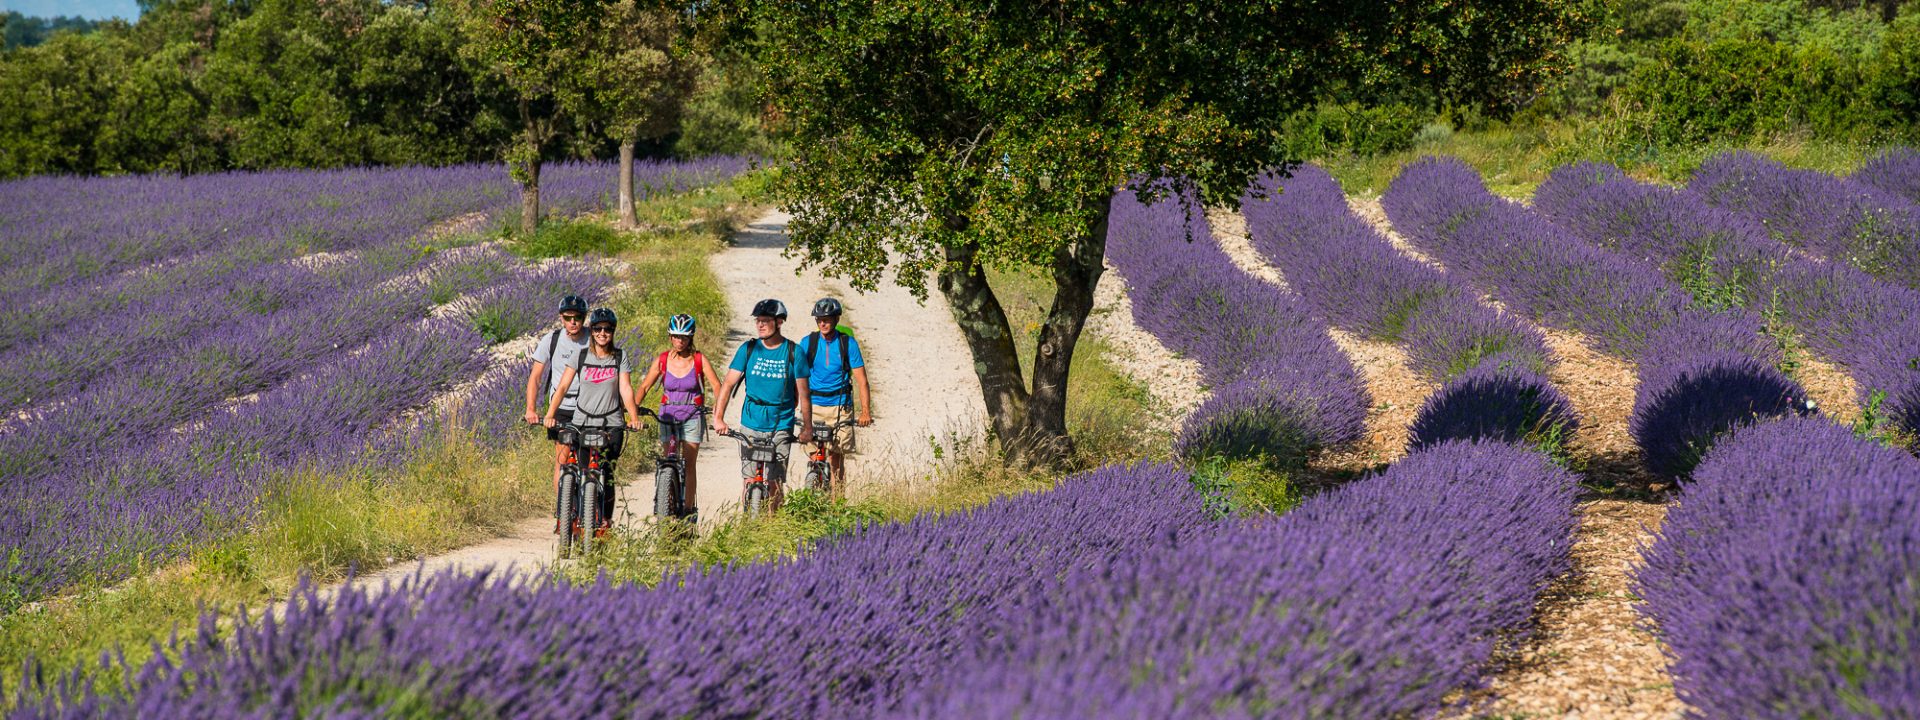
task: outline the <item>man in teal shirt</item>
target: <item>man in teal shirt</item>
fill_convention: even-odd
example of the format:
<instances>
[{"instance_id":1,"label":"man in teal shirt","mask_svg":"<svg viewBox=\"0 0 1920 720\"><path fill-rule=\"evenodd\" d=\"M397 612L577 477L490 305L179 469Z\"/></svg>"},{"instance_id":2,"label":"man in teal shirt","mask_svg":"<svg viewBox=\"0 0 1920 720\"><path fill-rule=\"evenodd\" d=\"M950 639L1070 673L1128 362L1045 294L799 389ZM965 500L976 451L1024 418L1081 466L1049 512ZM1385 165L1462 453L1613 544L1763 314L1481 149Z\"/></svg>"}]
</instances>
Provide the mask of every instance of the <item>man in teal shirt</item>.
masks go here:
<instances>
[{"instance_id":1,"label":"man in teal shirt","mask_svg":"<svg viewBox=\"0 0 1920 720\"><path fill-rule=\"evenodd\" d=\"M777 299L765 299L756 304L752 310L757 338L744 343L735 354L719 391L713 417L715 430L722 435L730 432L725 417L733 392L744 382L746 399L739 416L744 434L757 439L773 438L776 442L776 460L768 464L766 478L770 485L770 499L777 508L794 437L796 418L810 418L812 413L808 382L810 367L805 357L797 352L795 344L780 333L787 316L785 305ZM746 461L747 442L742 442L742 478L747 480L754 475L754 463ZM811 423L798 424L798 440L803 443L812 441Z\"/></svg>"}]
</instances>

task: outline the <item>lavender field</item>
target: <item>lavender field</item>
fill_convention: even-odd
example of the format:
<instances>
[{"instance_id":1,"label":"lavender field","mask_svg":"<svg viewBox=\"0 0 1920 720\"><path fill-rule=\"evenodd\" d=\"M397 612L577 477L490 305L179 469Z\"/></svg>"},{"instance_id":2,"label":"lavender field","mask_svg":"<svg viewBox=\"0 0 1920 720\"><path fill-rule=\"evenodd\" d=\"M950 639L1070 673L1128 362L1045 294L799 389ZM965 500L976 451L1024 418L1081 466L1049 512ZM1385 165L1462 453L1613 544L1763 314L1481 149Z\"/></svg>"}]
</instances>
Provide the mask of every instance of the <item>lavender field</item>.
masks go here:
<instances>
[{"instance_id":1,"label":"lavender field","mask_svg":"<svg viewBox=\"0 0 1920 720\"><path fill-rule=\"evenodd\" d=\"M566 292L601 298L611 278L591 261L529 264L484 237L518 202L513 184L497 166L105 178L42 177L0 184L0 235L7 237L0 286L0 394L14 410L0 425L0 612L77 583L107 583L181 557L201 542L246 527L278 476L402 463L423 425L456 420L418 411L451 388L470 386L461 422L490 445L518 437L495 416L517 416L519 380L507 369L490 369L490 346L549 326L553 300ZM552 168L546 193L557 216L601 210L611 201L613 166L575 163ZM720 158L686 163L641 163L636 172L642 191L665 194L722 181L746 168L746 159Z\"/></svg>"},{"instance_id":2,"label":"lavender field","mask_svg":"<svg viewBox=\"0 0 1920 720\"><path fill-rule=\"evenodd\" d=\"M1632 571L1638 611L1664 644L1673 686L1694 717L1915 717L1919 710L1920 465L1909 446L1920 345L1903 271L1878 261L1904 251L1897 222L1881 239L1824 240L1780 231L1765 203L1731 201L1739 182L1676 188L1640 184L1603 165L1561 167L1528 205L1490 193L1478 171L1453 159L1408 164L1381 202L1416 258L1354 212L1337 180L1315 166L1261 177L1242 200L1252 246L1286 281L1269 284L1238 267L1193 196L1158 187L1124 189L1113 200L1106 259L1127 288L1134 325L1200 368L1207 399L1177 428L1173 462L1107 465L968 510L864 527L785 560L681 570L654 587L438 574L328 597L307 586L281 616L224 627L214 612L165 659L124 667L125 686L39 677L19 693L16 717L197 716L1296 718L1434 717L1465 708L1540 630L1537 608L1564 599L1592 486L1561 441L1586 425L1544 329L1567 333L1636 371L1620 416L1644 476L1677 489L1651 498L1673 508ZM603 292L607 277L585 262L530 266L486 244L422 243L435 217L497 211L485 181L452 169L432 178L392 175L425 199L397 208L345 202L324 212L289 198L275 216L312 229L293 240L254 224L246 253L181 238L179 250L104 268L73 252L56 271L92 288L118 282L162 296L149 273L207 278L163 305L135 296L124 308L177 307L183 324L115 318L142 345L81 367L44 360L37 347L93 348L45 331L10 339L7 391L27 408L0 430L8 492L1 533L21 547L8 580L23 594L128 572L244 522L273 467L399 462L409 437L445 417L392 418L459 384L475 388L483 439L510 435L515 375L487 365L477 316L524 335L547 320L538 300L564 288ZM1368 472L1323 479L1318 492L1282 514L1223 512L1202 467L1213 458L1260 458L1272 470L1297 474L1364 437L1373 395L1333 328L1402 348L1409 368L1438 387L1421 405L1407 449ZM1888 420L1849 428L1809 399L1790 352L1829 357ZM1884 187L1835 195L1911 213L1909 153L1889 155L1852 178L1789 176L1795 187ZM1749 157L1712 160L1741 167L1742 178L1789 172ZM61 303L33 298L45 328L66 327ZM90 392L50 401L42 389L74 383ZM399 226L386 236L325 228Z\"/></svg>"}]
</instances>

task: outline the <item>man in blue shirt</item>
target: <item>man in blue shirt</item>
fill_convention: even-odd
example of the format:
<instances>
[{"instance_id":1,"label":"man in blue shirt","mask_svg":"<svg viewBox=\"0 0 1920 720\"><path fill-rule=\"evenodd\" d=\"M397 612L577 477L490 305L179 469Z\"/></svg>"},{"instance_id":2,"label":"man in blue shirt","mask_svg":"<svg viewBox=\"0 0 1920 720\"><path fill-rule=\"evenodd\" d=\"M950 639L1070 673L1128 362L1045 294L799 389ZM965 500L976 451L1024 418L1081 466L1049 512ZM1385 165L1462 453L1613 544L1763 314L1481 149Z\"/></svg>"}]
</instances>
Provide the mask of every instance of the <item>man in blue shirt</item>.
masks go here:
<instances>
[{"instance_id":1,"label":"man in blue shirt","mask_svg":"<svg viewBox=\"0 0 1920 720\"><path fill-rule=\"evenodd\" d=\"M800 341L800 348L811 368L810 384L813 423L830 427L854 416L854 401L857 396L859 412L854 424L864 428L872 423L870 393L863 355L858 341L839 327L844 308L837 299L829 297L816 302L812 311L818 330ZM826 448L833 478L830 488L833 499L844 499L846 480L843 456L853 449L853 428L846 428Z\"/></svg>"},{"instance_id":2,"label":"man in blue shirt","mask_svg":"<svg viewBox=\"0 0 1920 720\"><path fill-rule=\"evenodd\" d=\"M739 417L743 434L759 439L773 438L776 443L776 460L768 464L766 477L772 507L778 507L792 445L796 418L809 418L812 412L809 390L810 367L804 356L796 352L795 343L781 335L781 327L787 317L787 309L778 299L765 299L756 304L752 310L757 338L742 344L732 360L719 392L713 416L715 430L724 436L730 429L724 418L733 393L744 382L746 398ZM744 481L754 476L755 464L746 460L747 443L742 442L742 476ZM803 443L812 441L811 423L800 423L797 438Z\"/></svg>"}]
</instances>

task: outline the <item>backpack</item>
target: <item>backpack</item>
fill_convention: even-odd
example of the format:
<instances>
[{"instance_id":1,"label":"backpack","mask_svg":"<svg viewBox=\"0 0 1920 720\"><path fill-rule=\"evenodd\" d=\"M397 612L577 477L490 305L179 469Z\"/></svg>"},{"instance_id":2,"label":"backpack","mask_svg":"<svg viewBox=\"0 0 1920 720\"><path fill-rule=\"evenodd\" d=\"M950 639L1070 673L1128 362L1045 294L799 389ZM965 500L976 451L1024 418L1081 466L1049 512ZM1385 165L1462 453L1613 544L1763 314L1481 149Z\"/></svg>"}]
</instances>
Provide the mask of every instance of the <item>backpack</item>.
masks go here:
<instances>
[{"instance_id":1,"label":"backpack","mask_svg":"<svg viewBox=\"0 0 1920 720\"><path fill-rule=\"evenodd\" d=\"M848 373L848 389L836 392L823 392L813 389L810 385L809 392L810 396L817 397L836 397L847 394L851 389L850 336L845 333L838 333L839 354L844 372ZM815 332L806 337L807 343L805 355L809 362L810 367L814 365L818 346L823 340L821 333Z\"/></svg>"},{"instance_id":2,"label":"backpack","mask_svg":"<svg viewBox=\"0 0 1920 720\"><path fill-rule=\"evenodd\" d=\"M551 334L547 348L548 359L544 364L544 374L542 379L541 388L543 393L550 393L553 387L553 379L554 353L557 348L557 342L561 331L556 329Z\"/></svg>"},{"instance_id":3,"label":"backpack","mask_svg":"<svg viewBox=\"0 0 1920 720\"><path fill-rule=\"evenodd\" d=\"M704 406L705 389L704 384L704 354L697 352L693 352L693 372L697 386L697 393L694 406ZM665 397L664 378L667 373L667 363L671 350L660 352L658 360L662 377L662 406L667 404Z\"/></svg>"}]
</instances>

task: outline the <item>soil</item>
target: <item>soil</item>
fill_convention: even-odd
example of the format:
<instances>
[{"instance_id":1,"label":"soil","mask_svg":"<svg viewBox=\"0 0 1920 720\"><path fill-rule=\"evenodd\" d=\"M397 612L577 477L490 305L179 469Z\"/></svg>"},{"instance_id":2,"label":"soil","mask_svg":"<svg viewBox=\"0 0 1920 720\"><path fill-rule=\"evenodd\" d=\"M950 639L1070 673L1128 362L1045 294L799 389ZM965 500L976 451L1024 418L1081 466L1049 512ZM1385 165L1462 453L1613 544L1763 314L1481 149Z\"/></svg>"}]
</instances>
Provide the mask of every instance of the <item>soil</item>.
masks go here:
<instances>
[{"instance_id":1,"label":"soil","mask_svg":"<svg viewBox=\"0 0 1920 720\"><path fill-rule=\"evenodd\" d=\"M842 281L825 279L816 270L798 271L796 260L784 257L786 213L769 212L735 235L732 246L710 258L709 265L735 313L724 346L702 348L721 376L736 349L754 332L749 310L762 297L777 297L787 304L791 316L782 333L795 340L814 330L808 312L816 299L830 295L841 299L846 308L843 322L853 328L862 346L869 373L875 424L858 430L858 453L847 460L849 497L860 498L886 485L920 483L930 478L940 449L977 434L985 415L977 379L972 371L970 356L942 298L935 292L922 304L903 289L889 286L872 293L855 293ZM508 567L504 577L528 577L552 562L557 548L550 518L536 517L515 525L509 535L412 563L404 563L353 579L354 586L375 586L423 571ZM710 434L698 459L698 505L704 524L736 512L741 490L736 442ZM615 522L634 527L650 520L652 491L649 480L625 488ZM790 464L789 487L794 487L804 474L804 454ZM630 469L643 453L632 453L623 474L640 472ZM736 396L728 420L737 423L740 398Z\"/></svg>"}]
</instances>

